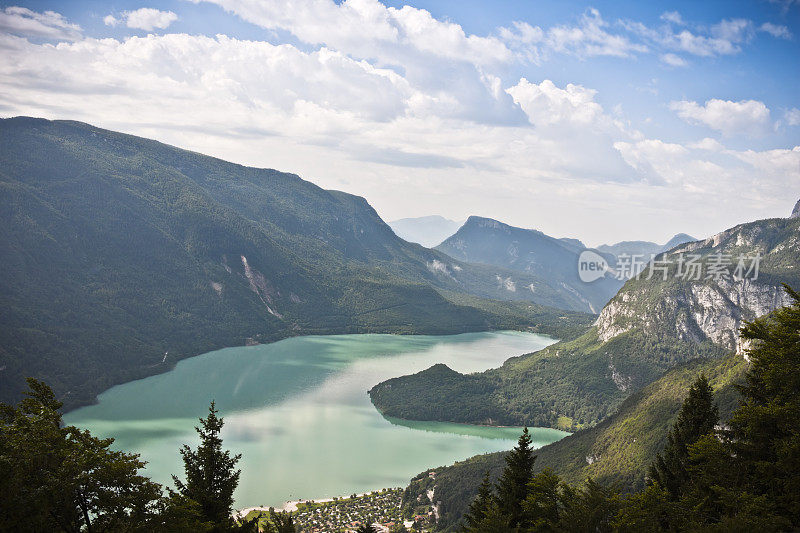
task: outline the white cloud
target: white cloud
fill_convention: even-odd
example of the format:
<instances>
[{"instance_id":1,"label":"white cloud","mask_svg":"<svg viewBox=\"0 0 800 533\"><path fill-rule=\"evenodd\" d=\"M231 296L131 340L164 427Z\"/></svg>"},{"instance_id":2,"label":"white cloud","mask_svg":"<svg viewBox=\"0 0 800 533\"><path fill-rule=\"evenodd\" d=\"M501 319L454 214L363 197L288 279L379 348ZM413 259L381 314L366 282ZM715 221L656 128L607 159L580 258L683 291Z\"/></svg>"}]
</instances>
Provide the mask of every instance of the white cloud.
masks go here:
<instances>
[{"instance_id":1,"label":"white cloud","mask_svg":"<svg viewBox=\"0 0 800 533\"><path fill-rule=\"evenodd\" d=\"M517 42L521 44L534 44L542 42L544 38L544 31L538 26L531 26L528 22L520 21L515 21L511 24L515 27L513 30L502 26L499 31L502 38L506 41Z\"/></svg>"},{"instance_id":2,"label":"white cloud","mask_svg":"<svg viewBox=\"0 0 800 533\"><path fill-rule=\"evenodd\" d=\"M682 156L688 153L687 149L680 144L668 143L655 139L647 139L632 143L619 141L614 143L614 147L621 155L624 161L652 183L661 184L668 182L675 182L683 177L682 164Z\"/></svg>"},{"instance_id":3,"label":"white cloud","mask_svg":"<svg viewBox=\"0 0 800 533\"><path fill-rule=\"evenodd\" d=\"M660 17L663 21L671 22L678 25L686 25L682 18L679 12L675 11L670 12L664 12Z\"/></svg>"},{"instance_id":4,"label":"white cloud","mask_svg":"<svg viewBox=\"0 0 800 533\"><path fill-rule=\"evenodd\" d=\"M694 55L701 56L728 55L737 53L742 50L736 43L726 39L720 38L708 37L694 34L688 30L684 30L675 35L671 35L665 40L665 44L669 47L687 52Z\"/></svg>"},{"instance_id":5,"label":"white cloud","mask_svg":"<svg viewBox=\"0 0 800 533\"><path fill-rule=\"evenodd\" d=\"M556 26L547 31L547 44L553 51L572 53L580 57L601 56L609 56L628 57L637 52L644 52L648 50L646 46L632 42L627 37L617 34L612 34L606 31L608 25L601 16L598 10L590 9L582 16L579 26Z\"/></svg>"},{"instance_id":6,"label":"white cloud","mask_svg":"<svg viewBox=\"0 0 800 533\"><path fill-rule=\"evenodd\" d=\"M755 35L754 25L751 20L741 19L725 19L707 29L700 27L693 30L685 28L676 33L668 23L659 28L651 28L639 22L629 21L622 21L622 26L632 33L642 37L654 47L670 50L684 52L703 57L711 57L721 55L730 55L739 53L742 45L750 41Z\"/></svg>"},{"instance_id":7,"label":"white cloud","mask_svg":"<svg viewBox=\"0 0 800 533\"><path fill-rule=\"evenodd\" d=\"M745 19L726 19L711 27L711 33L713 37L721 41L732 43L742 43L752 38L754 34L753 24L752 21Z\"/></svg>"},{"instance_id":8,"label":"white cloud","mask_svg":"<svg viewBox=\"0 0 800 533\"><path fill-rule=\"evenodd\" d=\"M668 65L675 67L684 67L688 65L688 62L684 59L677 55L672 53L668 53L660 56L661 61Z\"/></svg>"},{"instance_id":9,"label":"white cloud","mask_svg":"<svg viewBox=\"0 0 800 533\"><path fill-rule=\"evenodd\" d=\"M528 23L523 21L514 21L512 24L513 28L501 27L499 31L500 36L507 46L513 50L517 55L525 60L535 64L540 64L542 57L542 48L545 35L542 29L538 26L532 26Z\"/></svg>"},{"instance_id":10,"label":"white cloud","mask_svg":"<svg viewBox=\"0 0 800 533\"><path fill-rule=\"evenodd\" d=\"M608 31L609 25L602 17L597 9L589 9L581 16L577 25L558 25L545 30L538 26L533 26L523 21L514 21L511 28L502 26L498 31L502 40L519 56L536 64L556 53L573 55L582 58L601 56L632 57L636 54L649 51L646 45L633 42L626 36Z\"/></svg>"},{"instance_id":11,"label":"white cloud","mask_svg":"<svg viewBox=\"0 0 800 533\"><path fill-rule=\"evenodd\" d=\"M792 126L796 126L800 125L800 109L793 108L786 111L784 115L784 120L787 125Z\"/></svg>"},{"instance_id":12,"label":"white cloud","mask_svg":"<svg viewBox=\"0 0 800 533\"><path fill-rule=\"evenodd\" d=\"M767 22L762 24L759 28L760 30L770 34L771 35L776 38L791 39L792 35L788 28L782 25L777 25Z\"/></svg>"},{"instance_id":13,"label":"white cloud","mask_svg":"<svg viewBox=\"0 0 800 533\"><path fill-rule=\"evenodd\" d=\"M711 139L685 146L656 139L646 139L635 143L618 142L614 145L627 163L633 168L649 177L652 182L701 196L705 196L708 210L713 210L725 204L735 203L735 194L742 194L759 203L785 196L787 184L800 183L800 146L789 149L780 149L761 151L748 150L742 151L731 150ZM717 207L709 203L713 200L722 204Z\"/></svg>"},{"instance_id":14,"label":"white cloud","mask_svg":"<svg viewBox=\"0 0 800 533\"><path fill-rule=\"evenodd\" d=\"M5 33L0 35L0 94L4 95L3 115L29 115L77 120L148 137L245 164L292 171L323 186L362 194L387 218L438 212L457 219L478 211L549 232L603 240L630 236L630 220L637 220L638 232L695 232L699 234L727 217L738 223L742 210L730 206L748 206L747 216L769 212L786 195L777 191L798 174L791 166L793 154L757 152L735 154L707 139L689 146L645 137L625 122L624 106L607 112L592 87L532 78L510 78L504 66L519 60L527 45L552 54L548 31L520 24L491 38L469 36L459 26L433 19L426 11L385 8L371 0L349 0L340 5L321 0L302 0L301 6L330 9L334 21L363 27L361 32L341 31L319 15L237 0L223 1L256 19L267 9L280 16L274 27L323 39L325 46L272 45L268 42L181 34L151 35L121 39L82 39L52 46ZM603 40L579 25L576 40L563 50L584 57ZM487 46L482 54L473 54L475 43ZM442 40L440 50L429 52L437 38ZM613 37L610 25L600 25L602 32ZM128 21L116 12L113 20ZM767 170L753 173L756 164Z\"/></svg>"},{"instance_id":15,"label":"white cloud","mask_svg":"<svg viewBox=\"0 0 800 533\"><path fill-rule=\"evenodd\" d=\"M595 123L604 118L602 106L593 100L597 92L578 85L569 84L563 89L558 88L551 80L545 80L538 84L532 83L523 77L517 84L506 91L523 110L533 125L549 125L559 123L570 123L583 126Z\"/></svg>"},{"instance_id":16,"label":"white cloud","mask_svg":"<svg viewBox=\"0 0 800 533\"><path fill-rule=\"evenodd\" d=\"M735 135L756 136L763 135L770 126L770 111L764 103L756 100L743 100L738 102L716 99L710 99L703 106L693 101L675 101L670 103L670 109L674 111L684 120L689 123L705 125L726 135Z\"/></svg>"},{"instance_id":17,"label":"white cloud","mask_svg":"<svg viewBox=\"0 0 800 533\"><path fill-rule=\"evenodd\" d=\"M689 143L686 147L693 148L699 150L709 151L714 152L721 152L725 150L725 147L718 140L711 138L707 137L695 143Z\"/></svg>"},{"instance_id":18,"label":"white cloud","mask_svg":"<svg viewBox=\"0 0 800 533\"><path fill-rule=\"evenodd\" d=\"M297 0L289 2L258 2L251 0L206 0L216 4L250 22L268 29L282 29L290 32L306 43L324 45L359 58L375 58L393 64L413 53L483 65L506 61L512 57L511 52L500 39L466 34L460 25L436 19L427 11L406 5L400 9L385 6L377 0L346 0L338 4L330 0Z\"/></svg>"},{"instance_id":19,"label":"white cloud","mask_svg":"<svg viewBox=\"0 0 800 533\"><path fill-rule=\"evenodd\" d=\"M174 22L178 20L178 16L173 11L163 11L152 8L141 8L136 10L122 12L119 19L111 14L106 16L103 20L105 25L114 26L124 22L127 27L134 29L139 29L147 31L152 31L156 29L166 29Z\"/></svg>"},{"instance_id":20,"label":"white cloud","mask_svg":"<svg viewBox=\"0 0 800 533\"><path fill-rule=\"evenodd\" d=\"M51 11L40 13L23 7L13 6L0 11L0 32L10 33L14 35L35 37L44 39L73 41L81 38L81 29L79 25L68 22L61 14Z\"/></svg>"},{"instance_id":21,"label":"white cloud","mask_svg":"<svg viewBox=\"0 0 800 533\"><path fill-rule=\"evenodd\" d=\"M787 180L800 178L800 146L796 146L792 149L777 149L762 151L749 150L738 152L730 152L736 157L750 165L762 175L768 174L777 176Z\"/></svg>"}]
</instances>

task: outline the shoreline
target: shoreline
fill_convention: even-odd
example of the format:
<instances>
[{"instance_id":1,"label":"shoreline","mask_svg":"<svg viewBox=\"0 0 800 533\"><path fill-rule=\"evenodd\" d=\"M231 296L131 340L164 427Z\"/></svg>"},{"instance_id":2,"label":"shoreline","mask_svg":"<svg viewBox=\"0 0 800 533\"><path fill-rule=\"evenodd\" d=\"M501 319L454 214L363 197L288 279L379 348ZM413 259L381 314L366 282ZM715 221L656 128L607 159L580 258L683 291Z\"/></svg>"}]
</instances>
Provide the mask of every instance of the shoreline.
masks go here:
<instances>
[{"instance_id":1,"label":"shoreline","mask_svg":"<svg viewBox=\"0 0 800 533\"><path fill-rule=\"evenodd\" d=\"M466 329L450 332L412 332L370 331L364 332L350 331L346 328L334 328L329 332L324 331L296 333L292 331L282 336L283 331L263 340L251 343L246 339L244 344L220 347L179 358L168 363L164 361L152 365L146 369L157 369L157 372L145 372L140 376L113 383L99 392L95 393L91 401L82 401L75 405L71 405L61 410L63 415L77 411L83 408L99 404L99 397L106 392L115 387L129 383L142 380L172 371L180 362L210 353L233 348L241 348L272 344L290 339L302 337L352 335L381 335L410 336L427 336L436 337L453 336L480 333L517 332L522 333L529 333L553 339L554 343L562 341L551 334L530 331L531 325L524 328L515 328L511 327L495 328L489 327L472 330ZM64 401L71 391L67 391L59 400Z\"/></svg>"},{"instance_id":2,"label":"shoreline","mask_svg":"<svg viewBox=\"0 0 800 533\"><path fill-rule=\"evenodd\" d=\"M281 507L273 506L259 506L242 508L234 511L232 516L236 519L241 519L251 512L255 511L268 512L271 508L278 512L295 512L300 504L315 503L326 503L333 502L334 498L341 499L350 499L352 495L346 496L339 496L316 499L305 499L286 501ZM356 494L355 497L360 498L384 489L377 489L375 490Z\"/></svg>"}]
</instances>

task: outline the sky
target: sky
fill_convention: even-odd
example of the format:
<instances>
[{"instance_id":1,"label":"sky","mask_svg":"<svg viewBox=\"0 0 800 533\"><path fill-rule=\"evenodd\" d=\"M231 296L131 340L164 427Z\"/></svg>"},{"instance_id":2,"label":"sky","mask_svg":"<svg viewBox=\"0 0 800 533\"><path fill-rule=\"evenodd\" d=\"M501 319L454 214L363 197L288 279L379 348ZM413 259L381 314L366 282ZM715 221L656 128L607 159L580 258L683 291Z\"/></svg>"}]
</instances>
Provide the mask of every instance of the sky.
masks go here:
<instances>
[{"instance_id":1,"label":"sky","mask_svg":"<svg viewBox=\"0 0 800 533\"><path fill-rule=\"evenodd\" d=\"M364 196L385 220L438 214L457 221L476 214L561 237L577 237L590 245L636 239L664 242L680 231L702 238L749 220L788 216L800 194L800 1L585 2L539 0L496 2L470 0L401 2L369 0L276 0L52 1L0 2L0 117L24 115L78 121L151 138L239 163L295 173L321 186Z\"/></svg>"}]
</instances>

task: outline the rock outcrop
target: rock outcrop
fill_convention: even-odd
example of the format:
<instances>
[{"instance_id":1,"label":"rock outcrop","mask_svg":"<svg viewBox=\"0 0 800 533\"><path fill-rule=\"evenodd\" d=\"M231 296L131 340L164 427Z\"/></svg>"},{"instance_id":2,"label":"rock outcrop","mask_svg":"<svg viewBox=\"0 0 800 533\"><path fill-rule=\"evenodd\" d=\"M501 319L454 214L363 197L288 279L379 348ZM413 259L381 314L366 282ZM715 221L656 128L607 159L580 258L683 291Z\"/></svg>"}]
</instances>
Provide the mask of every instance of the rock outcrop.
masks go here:
<instances>
[{"instance_id":1,"label":"rock outcrop","mask_svg":"<svg viewBox=\"0 0 800 533\"><path fill-rule=\"evenodd\" d=\"M599 338L604 342L635 329L652 338L662 339L671 337L696 342L710 341L727 349L743 350L739 332L744 323L791 303L781 284L797 285L800 274L797 263L800 256L800 219L765 220L737 226L704 240L685 244L660 258L668 265L667 280L651 265L654 275L647 281L650 270L644 271L639 279L630 280L601 312L596 323ZM703 267L701 275L688 279L680 277L677 264L689 257L698 258ZM711 264L725 262L725 275L716 277L710 274Z\"/></svg>"}]
</instances>

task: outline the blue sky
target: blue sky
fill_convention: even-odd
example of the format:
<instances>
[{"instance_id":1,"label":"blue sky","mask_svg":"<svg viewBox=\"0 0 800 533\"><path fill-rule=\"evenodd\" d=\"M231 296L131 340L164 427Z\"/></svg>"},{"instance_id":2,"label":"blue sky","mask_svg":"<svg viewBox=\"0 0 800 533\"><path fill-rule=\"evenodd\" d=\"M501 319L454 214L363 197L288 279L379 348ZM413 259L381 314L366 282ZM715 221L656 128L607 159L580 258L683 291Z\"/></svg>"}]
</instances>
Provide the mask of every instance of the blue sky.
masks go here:
<instances>
[{"instance_id":1,"label":"blue sky","mask_svg":"<svg viewBox=\"0 0 800 533\"><path fill-rule=\"evenodd\" d=\"M482 2L476 1L402 2L307 0L212 0L206 1L0 2L0 98L0 114L74 119L157 139L239 162L294 172L322 186L364 195L386 220L437 213L458 220L475 213L560 236L576 236L592 244L625 239L665 240L678 231L703 237L745 220L786 215L800 194L800 14L799 2Z\"/></svg>"}]
</instances>

